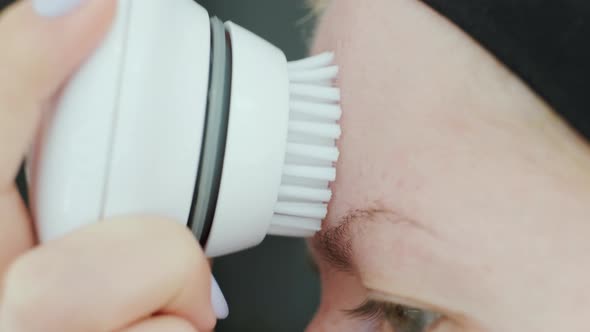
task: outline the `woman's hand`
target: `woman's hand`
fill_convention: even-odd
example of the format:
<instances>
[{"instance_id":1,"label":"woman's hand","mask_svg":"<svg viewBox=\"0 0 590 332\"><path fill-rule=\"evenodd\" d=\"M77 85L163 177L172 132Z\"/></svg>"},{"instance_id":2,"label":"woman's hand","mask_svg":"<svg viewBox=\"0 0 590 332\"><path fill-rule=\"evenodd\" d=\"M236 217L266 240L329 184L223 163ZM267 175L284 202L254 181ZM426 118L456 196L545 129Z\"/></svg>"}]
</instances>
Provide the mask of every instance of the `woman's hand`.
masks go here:
<instances>
[{"instance_id":1,"label":"woman's hand","mask_svg":"<svg viewBox=\"0 0 590 332\"><path fill-rule=\"evenodd\" d=\"M211 273L206 259L192 235L180 225L167 220L116 220L99 223L20 256L5 275L4 295L0 312L0 332L46 332L50 331L69 332L93 331L176 332L211 331L217 321L210 302Z\"/></svg>"},{"instance_id":2,"label":"woman's hand","mask_svg":"<svg viewBox=\"0 0 590 332\"><path fill-rule=\"evenodd\" d=\"M174 222L163 220L130 219L102 222L55 241L33 249L36 244L32 223L14 183L16 173L35 134L41 114L64 83L99 44L114 16L116 0L38 0L19 2L5 10L0 17L0 160L0 282L0 332L38 332L122 331L145 332L208 331L214 328L216 316L211 305L211 275L208 263L198 244L188 230Z\"/></svg>"}]
</instances>

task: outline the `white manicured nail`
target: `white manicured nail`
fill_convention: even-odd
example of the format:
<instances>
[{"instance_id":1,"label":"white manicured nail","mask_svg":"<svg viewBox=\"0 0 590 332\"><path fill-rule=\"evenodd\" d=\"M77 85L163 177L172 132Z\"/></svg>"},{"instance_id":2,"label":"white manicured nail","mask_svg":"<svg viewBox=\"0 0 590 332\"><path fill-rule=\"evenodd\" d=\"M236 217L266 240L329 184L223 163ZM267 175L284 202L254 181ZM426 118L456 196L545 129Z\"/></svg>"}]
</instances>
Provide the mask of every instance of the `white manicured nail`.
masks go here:
<instances>
[{"instance_id":1,"label":"white manicured nail","mask_svg":"<svg viewBox=\"0 0 590 332\"><path fill-rule=\"evenodd\" d=\"M217 282L214 277L212 277L211 298L213 309L218 319L226 319L229 315L229 310L227 302Z\"/></svg>"},{"instance_id":2,"label":"white manicured nail","mask_svg":"<svg viewBox=\"0 0 590 332\"><path fill-rule=\"evenodd\" d=\"M49 17L56 17L67 14L77 8L79 5L88 0L32 0L33 7L39 15Z\"/></svg>"}]
</instances>

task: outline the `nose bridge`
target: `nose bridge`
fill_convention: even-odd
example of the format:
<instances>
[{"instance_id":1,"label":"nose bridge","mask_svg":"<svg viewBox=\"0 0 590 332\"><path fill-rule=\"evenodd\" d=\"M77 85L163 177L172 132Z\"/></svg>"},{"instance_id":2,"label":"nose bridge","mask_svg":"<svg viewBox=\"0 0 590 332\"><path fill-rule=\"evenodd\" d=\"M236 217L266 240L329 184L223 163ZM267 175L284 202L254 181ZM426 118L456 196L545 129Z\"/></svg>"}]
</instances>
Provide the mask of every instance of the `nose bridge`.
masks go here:
<instances>
[{"instance_id":1,"label":"nose bridge","mask_svg":"<svg viewBox=\"0 0 590 332\"><path fill-rule=\"evenodd\" d=\"M324 332L331 331L325 327L322 323L322 315L318 313L317 312L313 319L307 327L305 331L306 332Z\"/></svg>"},{"instance_id":2,"label":"nose bridge","mask_svg":"<svg viewBox=\"0 0 590 332\"><path fill-rule=\"evenodd\" d=\"M338 331L342 331L344 330L339 330L335 327L334 326L330 327L326 324L324 324L319 320L315 317L314 319L309 325L306 329L305 332L323 332Z\"/></svg>"},{"instance_id":3,"label":"nose bridge","mask_svg":"<svg viewBox=\"0 0 590 332\"><path fill-rule=\"evenodd\" d=\"M317 324L313 323L315 322L315 318L314 321L313 321L309 324L305 330L305 332L319 332L322 330L318 328Z\"/></svg>"},{"instance_id":4,"label":"nose bridge","mask_svg":"<svg viewBox=\"0 0 590 332\"><path fill-rule=\"evenodd\" d=\"M324 305L320 305L313 318L305 330L305 332L316 332L329 331L329 330L324 328L322 322L324 321L324 317L326 316L325 312L322 307Z\"/></svg>"},{"instance_id":5,"label":"nose bridge","mask_svg":"<svg viewBox=\"0 0 590 332\"><path fill-rule=\"evenodd\" d=\"M339 312L333 312L319 311L315 316L306 329L305 332L354 332L365 331L367 328L362 326L363 324L359 322L351 320L344 316Z\"/></svg>"}]
</instances>

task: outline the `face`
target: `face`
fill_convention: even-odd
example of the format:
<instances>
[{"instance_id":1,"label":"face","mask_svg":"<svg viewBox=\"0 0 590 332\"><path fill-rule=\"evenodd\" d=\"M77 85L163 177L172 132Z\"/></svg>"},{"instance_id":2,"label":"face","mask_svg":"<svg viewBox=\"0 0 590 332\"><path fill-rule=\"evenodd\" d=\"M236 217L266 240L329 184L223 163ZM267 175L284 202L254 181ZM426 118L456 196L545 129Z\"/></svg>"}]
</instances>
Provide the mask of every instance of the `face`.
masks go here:
<instances>
[{"instance_id":1,"label":"face","mask_svg":"<svg viewBox=\"0 0 590 332\"><path fill-rule=\"evenodd\" d=\"M587 194L580 198L590 182L586 170L590 165L587 147L531 90L459 29L418 1L396 0L334 0L323 14L318 26L313 53L335 50L341 71L338 83L342 89L343 131L337 181L333 184L334 196L323 231L309 242L319 268L323 287L321 306L308 331L518 331L519 326L502 318L532 304L549 318L556 300L546 301L547 294L530 294L522 292L533 282L540 282L549 289L554 286L535 261L556 261L554 268L567 269L576 262L558 259L563 252L546 245L556 233L566 233L568 225L558 228L548 221L562 218L564 209L574 216L583 213ZM548 318L522 326L547 328ZM531 241L521 241L524 233ZM561 285L560 292L569 291Z\"/></svg>"}]
</instances>

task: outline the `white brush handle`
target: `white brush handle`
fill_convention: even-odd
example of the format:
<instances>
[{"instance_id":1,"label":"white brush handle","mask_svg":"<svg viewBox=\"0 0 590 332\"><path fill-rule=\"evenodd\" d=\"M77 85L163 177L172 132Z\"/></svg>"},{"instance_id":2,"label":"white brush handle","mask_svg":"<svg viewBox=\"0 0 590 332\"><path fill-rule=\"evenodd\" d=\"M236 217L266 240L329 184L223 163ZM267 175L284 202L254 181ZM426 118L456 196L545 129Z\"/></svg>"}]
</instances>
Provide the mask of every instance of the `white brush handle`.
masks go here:
<instances>
[{"instance_id":1,"label":"white brush handle","mask_svg":"<svg viewBox=\"0 0 590 332\"><path fill-rule=\"evenodd\" d=\"M210 26L208 12L190 0L119 0L117 14L113 27L101 46L68 83L54 110L48 113L29 165L32 208L40 240L46 241L59 237L82 226L113 216L153 214L186 223L190 209L200 149L208 87Z\"/></svg>"}]
</instances>

